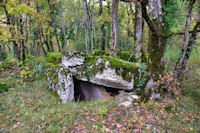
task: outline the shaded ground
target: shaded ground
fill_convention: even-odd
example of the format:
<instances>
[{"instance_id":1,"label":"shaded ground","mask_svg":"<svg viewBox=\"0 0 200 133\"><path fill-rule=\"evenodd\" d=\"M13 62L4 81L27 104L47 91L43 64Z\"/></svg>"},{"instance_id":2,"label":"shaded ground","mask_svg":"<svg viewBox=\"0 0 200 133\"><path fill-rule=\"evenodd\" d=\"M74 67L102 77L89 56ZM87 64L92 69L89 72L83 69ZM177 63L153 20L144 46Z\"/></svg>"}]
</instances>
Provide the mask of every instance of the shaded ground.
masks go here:
<instances>
[{"instance_id":1,"label":"shaded ground","mask_svg":"<svg viewBox=\"0 0 200 133\"><path fill-rule=\"evenodd\" d=\"M117 101L103 102L99 101L83 102L73 102L62 105L56 94L48 90L44 80L38 80L30 82L24 81L19 77L19 70L17 69L7 70L0 73L0 83L7 84L11 84L13 87L7 92L0 93L0 132L72 132L151 132L155 131L160 132L200 132L200 112L195 103L190 97L180 96L175 99L169 99L161 101L152 101L148 103L140 103L142 104L130 108L126 108L117 104Z\"/></svg>"}]
</instances>

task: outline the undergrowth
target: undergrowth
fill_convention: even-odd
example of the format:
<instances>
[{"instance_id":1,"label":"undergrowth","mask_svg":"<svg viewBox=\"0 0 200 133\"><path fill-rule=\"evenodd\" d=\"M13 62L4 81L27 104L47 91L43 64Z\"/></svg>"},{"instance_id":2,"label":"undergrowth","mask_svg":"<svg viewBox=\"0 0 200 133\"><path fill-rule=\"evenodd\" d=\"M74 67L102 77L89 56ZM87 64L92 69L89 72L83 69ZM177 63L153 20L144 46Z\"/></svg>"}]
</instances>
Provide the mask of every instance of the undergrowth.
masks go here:
<instances>
[{"instance_id":1,"label":"undergrowth","mask_svg":"<svg viewBox=\"0 0 200 133\"><path fill-rule=\"evenodd\" d=\"M47 89L44 79L36 80L32 82L23 81L17 73L9 72L9 74L7 71L0 74L0 83L13 85L8 91L0 94L0 131L3 132L71 132L136 132L140 131L149 132L183 132L187 131L194 132L199 132L199 117L200 119L199 109L191 98L182 96L177 97L177 99L166 99L162 101L153 101L146 103L141 103L141 104L130 108L126 108L118 105L117 100L105 102L100 101L80 102L70 102L66 104L61 104L60 100L57 95Z\"/></svg>"}]
</instances>

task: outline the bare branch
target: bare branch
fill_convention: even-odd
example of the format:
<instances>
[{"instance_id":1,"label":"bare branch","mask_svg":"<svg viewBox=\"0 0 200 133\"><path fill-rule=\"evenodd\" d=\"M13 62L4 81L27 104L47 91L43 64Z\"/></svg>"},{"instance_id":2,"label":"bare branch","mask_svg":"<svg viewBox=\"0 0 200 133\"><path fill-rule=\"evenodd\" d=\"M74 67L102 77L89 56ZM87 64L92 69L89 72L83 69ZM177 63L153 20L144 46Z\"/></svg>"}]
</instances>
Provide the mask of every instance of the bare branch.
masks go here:
<instances>
[{"instance_id":1,"label":"bare branch","mask_svg":"<svg viewBox=\"0 0 200 133\"><path fill-rule=\"evenodd\" d=\"M148 26L152 33L152 34L157 35L158 35L156 30L154 26L147 13L146 4L148 3L141 2L142 6L142 16L145 20L146 21Z\"/></svg>"},{"instance_id":2,"label":"bare branch","mask_svg":"<svg viewBox=\"0 0 200 133\"><path fill-rule=\"evenodd\" d=\"M165 38L167 38L179 35L180 36L186 34L183 32L179 32L175 33L172 33L168 35L165 36ZM200 32L200 30L196 30L198 31L189 31L189 33L198 32Z\"/></svg>"}]
</instances>

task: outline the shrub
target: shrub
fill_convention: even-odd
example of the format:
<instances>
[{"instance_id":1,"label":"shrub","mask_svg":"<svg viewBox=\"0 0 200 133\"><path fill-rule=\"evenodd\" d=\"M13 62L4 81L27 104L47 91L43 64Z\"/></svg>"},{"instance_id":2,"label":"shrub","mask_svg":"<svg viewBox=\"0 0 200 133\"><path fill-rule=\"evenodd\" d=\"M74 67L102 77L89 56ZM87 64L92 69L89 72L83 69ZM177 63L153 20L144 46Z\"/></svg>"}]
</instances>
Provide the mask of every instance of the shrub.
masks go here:
<instances>
[{"instance_id":1,"label":"shrub","mask_svg":"<svg viewBox=\"0 0 200 133\"><path fill-rule=\"evenodd\" d=\"M10 85L0 83L0 93L7 92L9 88L13 87Z\"/></svg>"},{"instance_id":2,"label":"shrub","mask_svg":"<svg viewBox=\"0 0 200 133\"><path fill-rule=\"evenodd\" d=\"M12 69L13 63L9 61L5 61L0 65L0 69L6 70L7 69Z\"/></svg>"}]
</instances>

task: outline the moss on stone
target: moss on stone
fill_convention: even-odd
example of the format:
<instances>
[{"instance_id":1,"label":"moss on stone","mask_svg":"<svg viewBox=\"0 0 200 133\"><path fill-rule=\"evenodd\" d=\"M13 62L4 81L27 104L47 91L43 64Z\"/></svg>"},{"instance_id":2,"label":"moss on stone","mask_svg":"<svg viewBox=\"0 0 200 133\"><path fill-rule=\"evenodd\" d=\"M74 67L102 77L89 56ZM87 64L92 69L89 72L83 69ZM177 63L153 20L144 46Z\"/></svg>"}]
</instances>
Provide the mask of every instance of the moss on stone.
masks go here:
<instances>
[{"instance_id":1,"label":"moss on stone","mask_svg":"<svg viewBox=\"0 0 200 133\"><path fill-rule=\"evenodd\" d=\"M63 54L59 53L49 52L51 53L48 53L46 57L46 61L49 63L57 64L61 63L61 55Z\"/></svg>"},{"instance_id":2,"label":"moss on stone","mask_svg":"<svg viewBox=\"0 0 200 133\"><path fill-rule=\"evenodd\" d=\"M123 80L125 80L129 82L131 82L133 76L132 75L138 74L138 67L137 67L133 64L129 62L119 59L108 56L105 56L103 57L104 61L109 61L110 64L112 68L116 69L117 72L121 72Z\"/></svg>"},{"instance_id":3,"label":"moss on stone","mask_svg":"<svg viewBox=\"0 0 200 133\"><path fill-rule=\"evenodd\" d=\"M115 69L118 74L122 76L123 79L129 82L131 82L132 78L133 78L133 74L138 73L138 67L137 67L133 64L129 62L119 59L108 56L95 56L91 54L90 53L87 57L86 55L86 59L84 67L85 74L87 77L91 76L95 76L97 72L103 72L103 69L104 71L106 61L108 61L109 62L112 69ZM103 62L99 63L101 64L96 65L96 61L100 58L103 59Z\"/></svg>"},{"instance_id":4,"label":"moss on stone","mask_svg":"<svg viewBox=\"0 0 200 133\"><path fill-rule=\"evenodd\" d=\"M103 56L103 60L105 61L109 61L110 64L112 68L114 68L118 70L122 69L127 72L134 72L138 70L138 67L137 67L133 64L129 62L119 59L108 56Z\"/></svg>"},{"instance_id":5,"label":"moss on stone","mask_svg":"<svg viewBox=\"0 0 200 133\"><path fill-rule=\"evenodd\" d=\"M103 56L104 55L109 56L109 51L104 51L102 50L96 49L92 51L87 55L90 56Z\"/></svg>"},{"instance_id":6,"label":"moss on stone","mask_svg":"<svg viewBox=\"0 0 200 133\"><path fill-rule=\"evenodd\" d=\"M123 60L128 61L129 60L129 62L135 62L136 61L135 56L136 55L132 55L129 51L123 51L119 53L119 58ZM130 58L131 59L129 59L129 58Z\"/></svg>"},{"instance_id":7,"label":"moss on stone","mask_svg":"<svg viewBox=\"0 0 200 133\"><path fill-rule=\"evenodd\" d=\"M124 51L120 52L119 50L118 55L120 55L116 58L121 59L125 61L128 61L129 59L129 62L135 62L136 60L134 55L133 55L128 51ZM94 50L87 55L90 56L109 56L110 54L108 50L104 51L102 50L96 49Z\"/></svg>"},{"instance_id":8,"label":"moss on stone","mask_svg":"<svg viewBox=\"0 0 200 133\"><path fill-rule=\"evenodd\" d=\"M77 51L73 51L73 55L77 55L86 56L85 53ZM69 56L70 51L64 51L63 50L62 55Z\"/></svg>"},{"instance_id":9,"label":"moss on stone","mask_svg":"<svg viewBox=\"0 0 200 133\"><path fill-rule=\"evenodd\" d=\"M60 69L62 67L58 64L48 63L45 63L44 68L50 68L54 69L55 68Z\"/></svg>"},{"instance_id":10,"label":"moss on stone","mask_svg":"<svg viewBox=\"0 0 200 133\"><path fill-rule=\"evenodd\" d=\"M35 61L37 65L38 65L43 62L43 59L41 58L36 58Z\"/></svg>"},{"instance_id":11,"label":"moss on stone","mask_svg":"<svg viewBox=\"0 0 200 133\"><path fill-rule=\"evenodd\" d=\"M47 63L44 65L44 70L45 68L47 72L49 77L52 78L53 78L54 84L53 82L54 86L58 83L58 71L61 67L59 64Z\"/></svg>"}]
</instances>

